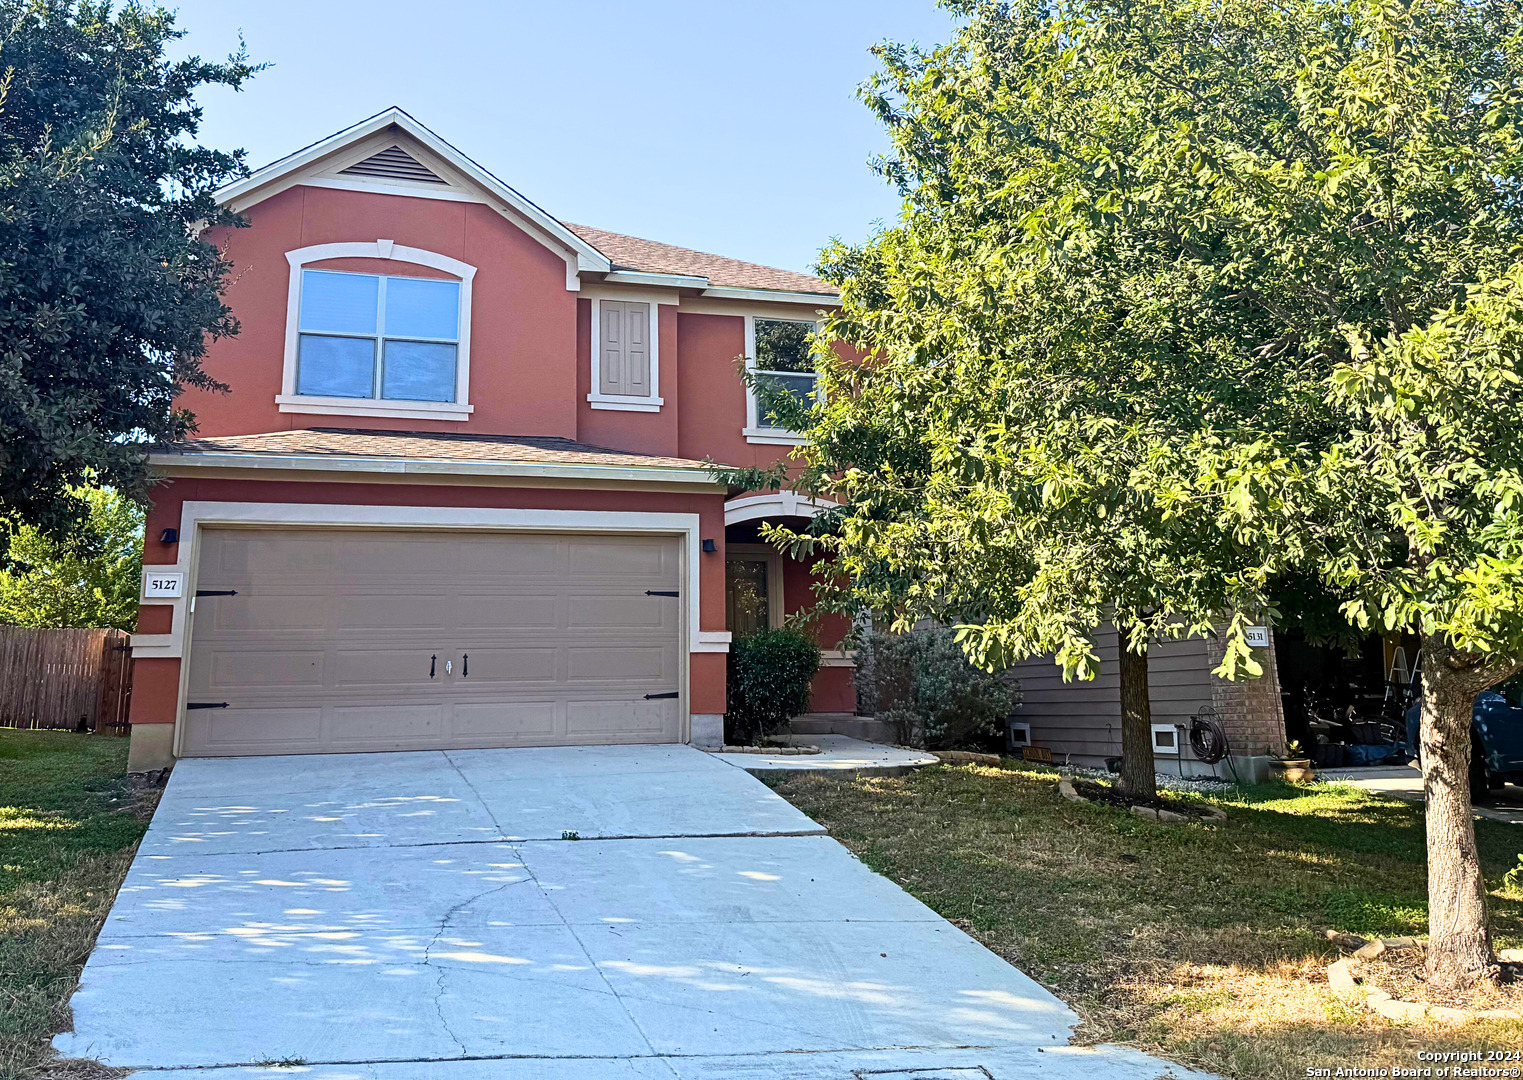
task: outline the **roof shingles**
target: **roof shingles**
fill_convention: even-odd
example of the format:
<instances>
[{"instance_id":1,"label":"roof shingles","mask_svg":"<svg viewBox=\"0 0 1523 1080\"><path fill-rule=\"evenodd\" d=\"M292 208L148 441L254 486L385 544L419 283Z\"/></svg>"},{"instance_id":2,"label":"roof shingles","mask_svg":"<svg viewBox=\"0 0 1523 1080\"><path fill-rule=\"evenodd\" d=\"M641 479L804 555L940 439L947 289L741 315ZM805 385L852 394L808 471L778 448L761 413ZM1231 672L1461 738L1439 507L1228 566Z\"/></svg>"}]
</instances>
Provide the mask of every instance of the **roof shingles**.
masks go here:
<instances>
[{"instance_id":1,"label":"roof shingles","mask_svg":"<svg viewBox=\"0 0 1523 1080\"><path fill-rule=\"evenodd\" d=\"M556 437L472 435L449 433L363 429L311 428L256 434L207 437L156 448L159 453L370 457L388 459L609 466L627 468L707 469L706 464L695 460L625 452Z\"/></svg>"},{"instance_id":2,"label":"roof shingles","mask_svg":"<svg viewBox=\"0 0 1523 1080\"><path fill-rule=\"evenodd\" d=\"M615 268L651 273L688 275L707 278L711 287L721 287L837 295L837 288L822 279L811 275L769 267L563 221L566 227L609 257Z\"/></svg>"}]
</instances>

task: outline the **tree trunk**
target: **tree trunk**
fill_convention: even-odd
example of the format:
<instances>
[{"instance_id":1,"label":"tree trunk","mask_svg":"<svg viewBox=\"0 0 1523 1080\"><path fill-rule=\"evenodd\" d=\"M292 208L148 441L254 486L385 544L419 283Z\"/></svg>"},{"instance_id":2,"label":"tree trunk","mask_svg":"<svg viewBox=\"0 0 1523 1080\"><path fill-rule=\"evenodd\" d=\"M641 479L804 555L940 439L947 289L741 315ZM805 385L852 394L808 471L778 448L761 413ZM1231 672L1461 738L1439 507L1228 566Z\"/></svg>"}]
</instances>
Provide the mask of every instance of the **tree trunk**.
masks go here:
<instances>
[{"instance_id":1,"label":"tree trunk","mask_svg":"<svg viewBox=\"0 0 1523 1080\"><path fill-rule=\"evenodd\" d=\"M1477 853L1469 777L1472 709L1476 695L1490 683L1476 667L1466 665L1440 637L1423 635L1421 751L1425 790L1430 942L1426 962L1428 983L1442 989L1462 989L1482 980L1495 980L1500 973L1490 939L1485 887Z\"/></svg>"},{"instance_id":2,"label":"tree trunk","mask_svg":"<svg viewBox=\"0 0 1523 1080\"><path fill-rule=\"evenodd\" d=\"M1156 781L1152 739L1147 652L1131 652L1124 631L1118 631L1122 750L1121 786L1131 795L1150 799L1156 796Z\"/></svg>"}]
</instances>

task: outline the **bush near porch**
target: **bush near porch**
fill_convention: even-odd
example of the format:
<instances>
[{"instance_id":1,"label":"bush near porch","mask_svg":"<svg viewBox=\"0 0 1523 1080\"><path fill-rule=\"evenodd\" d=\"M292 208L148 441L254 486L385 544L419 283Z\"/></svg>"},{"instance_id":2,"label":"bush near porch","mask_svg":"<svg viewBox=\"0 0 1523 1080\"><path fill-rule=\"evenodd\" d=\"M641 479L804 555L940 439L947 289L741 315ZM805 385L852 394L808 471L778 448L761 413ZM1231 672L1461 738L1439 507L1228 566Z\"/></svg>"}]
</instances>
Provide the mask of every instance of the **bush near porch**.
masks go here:
<instances>
[{"instance_id":1,"label":"bush near porch","mask_svg":"<svg viewBox=\"0 0 1523 1080\"><path fill-rule=\"evenodd\" d=\"M725 742L736 745L750 745L765 737L780 734L792 718L808 711L810 684L821 667L821 649L807 633L791 627L758 631L737 639L732 643L727 662L727 707L725 721Z\"/></svg>"},{"instance_id":2,"label":"bush near porch","mask_svg":"<svg viewBox=\"0 0 1523 1080\"><path fill-rule=\"evenodd\" d=\"M1009 671L988 673L970 664L951 627L929 626L899 635L875 631L865 636L858 651L855 677L859 711L886 723L896 744L934 750L970 749L1000 751L1005 745L1004 721L1021 701L1019 683Z\"/></svg>"},{"instance_id":3,"label":"bush near porch","mask_svg":"<svg viewBox=\"0 0 1523 1080\"><path fill-rule=\"evenodd\" d=\"M1058 796L1056 771L1008 760L1001 766L930 767L907 777L840 779L821 774L769 774L768 782L865 861L1067 1001L1083 1019L1077 1041L1124 1043L1233 1078L1280 1080L1306 1076L1308 1068L1419 1066L1418 1050L1515 1049L1523 1045L1523 1022L1395 1025L1338 999L1328 991L1325 969L1339 954L1322 936L1328 928L1368 935L1426 936L1425 846L1422 807L1340 786L1268 784L1205 800L1230 814L1224 823L1161 826L1103 806L1069 803ZM1498 947L1523 947L1523 883L1504 880L1522 848L1523 827L1481 819L1477 832Z\"/></svg>"}]
</instances>

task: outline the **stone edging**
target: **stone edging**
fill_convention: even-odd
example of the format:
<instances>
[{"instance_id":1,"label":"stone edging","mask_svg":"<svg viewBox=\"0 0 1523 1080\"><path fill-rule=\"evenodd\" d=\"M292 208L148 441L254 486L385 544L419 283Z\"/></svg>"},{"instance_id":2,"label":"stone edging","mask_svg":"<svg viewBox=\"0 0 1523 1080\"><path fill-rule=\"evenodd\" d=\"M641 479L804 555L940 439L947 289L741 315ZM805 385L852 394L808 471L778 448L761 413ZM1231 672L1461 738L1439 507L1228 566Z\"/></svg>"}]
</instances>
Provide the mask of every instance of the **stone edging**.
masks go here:
<instances>
[{"instance_id":1,"label":"stone edging","mask_svg":"<svg viewBox=\"0 0 1523 1080\"><path fill-rule=\"evenodd\" d=\"M1372 958L1387 950L1418 947L1413 939L1376 939L1361 947L1353 957L1342 958L1330 965L1327 972L1330 989L1340 996L1355 996L1363 990L1365 1007L1387 1019L1400 1022L1435 1020L1457 1024L1474 1019L1493 1020L1523 1019L1523 1011L1508 1009L1469 1010L1402 1001L1377 988L1363 988L1358 980L1358 963L1360 958ZM1510 963L1523 963L1523 950L1499 950L1497 959Z\"/></svg>"},{"instance_id":2,"label":"stone edging","mask_svg":"<svg viewBox=\"0 0 1523 1080\"><path fill-rule=\"evenodd\" d=\"M1149 820L1170 823L1186 823L1205 820L1214 821L1225 821L1228 815L1217 807L1203 806L1204 816L1189 815L1141 805L1131 805L1128 810L1134 815ZM1058 791L1069 802L1090 803L1094 802L1077 793L1072 776L1062 775L1059 780Z\"/></svg>"},{"instance_id":3,"label":"stone edging","mask_svg":"<svg viewBox=\"0 0 1523 1080\"><path fill-rule=\"evenodd\" d=\"M731 745L727 744L721 748L710 752L780 756L809 756L818 755L824 752L822 748L809 746L785 747L762 747L746 745Z\"/></svg>"},{"instance_id":4,"label":"stone edging","mask_svg":"<svg viewBox=\"0 0 1523 1080\"><path fill-rule=\"evenodd\" d=\"M725 745L721 748L709 751L713 753L736 753L781 756L810 756L822 754L824 749L814 746L797 746L763 747L743 745Z\"/></svg>"},{"instance_id":5,"label":"stone edging","mask_svg":"<svg viewBox=\"0 0 1523 1080\"><path fill-rule=\"evenodd\" d=\"M998 767L1003 763L1000 755L992 753L984 753L969 751L928 751L943 764L952 765L967 765L971 764Z\"/></svg>"}]
</instances>

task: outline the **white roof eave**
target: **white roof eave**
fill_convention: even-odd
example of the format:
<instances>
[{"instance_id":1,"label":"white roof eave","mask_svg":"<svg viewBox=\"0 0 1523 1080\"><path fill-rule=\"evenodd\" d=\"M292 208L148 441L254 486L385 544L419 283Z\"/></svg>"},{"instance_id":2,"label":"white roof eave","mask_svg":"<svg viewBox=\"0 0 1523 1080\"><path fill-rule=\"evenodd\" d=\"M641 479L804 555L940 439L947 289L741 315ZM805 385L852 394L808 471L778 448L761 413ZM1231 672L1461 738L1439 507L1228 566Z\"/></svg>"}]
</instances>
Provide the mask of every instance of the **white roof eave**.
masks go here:
<instances>
[{"instance_id":1,"label":"white roof eave","mask_svg":"<svg viewBox=\"0 0 1523 1080\"><path fill-rule=\"evenodd\" d=\"M579 269L606 273L612 269L611 261L600 251L530 200L500 180L400 108L393 107L253 172L249 176L224 186L215 193L221 205L234 203L350 145L394 125L447 162L489 193L531 221L576 255Z\"/></svg>"},{"instance_id":2,"label":"white roof eave","mask_svg":"<svg viewBox=\"0 0 1523 1080\"><path fill-rule=\"evenodd\" d=\"M456 459L384 458L335 454L287 454L250 451L151 452L147 461L152 470L234 469L325 472L402 477L449 475L492 477L520 477L707 486L719 491L724 487L704 468L654 465L606 465L567 462L487 461Z\"/></svg>"}]
</instances>

